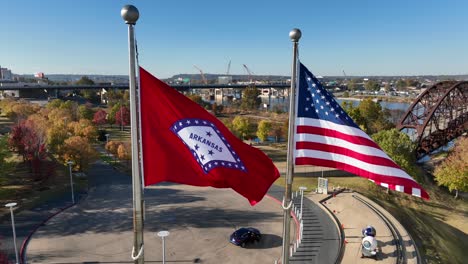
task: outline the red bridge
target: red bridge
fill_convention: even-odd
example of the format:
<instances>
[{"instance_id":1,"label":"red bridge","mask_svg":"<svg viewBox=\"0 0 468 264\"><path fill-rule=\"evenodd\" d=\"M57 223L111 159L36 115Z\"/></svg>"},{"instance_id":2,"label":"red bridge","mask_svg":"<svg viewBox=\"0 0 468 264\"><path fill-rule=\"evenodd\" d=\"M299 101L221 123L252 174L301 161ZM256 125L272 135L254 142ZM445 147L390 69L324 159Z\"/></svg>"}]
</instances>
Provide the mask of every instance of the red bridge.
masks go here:
<instances>
[{"instance_id":1,"label":"red bridge","mask_svg":"<svg viewBox=\"0 0 468 264\"><path fill-rule=\"evenodd\" d=\"M418 96L418 97L412 104L396 127L401 130L407 130L408 134L417 140L418 145L416 151L417 156L420 157L446 144L450 141L466 132L468 128L468 81L456 82L458 81L443 81L434 85Z\"/></svg>"}]
</instances>

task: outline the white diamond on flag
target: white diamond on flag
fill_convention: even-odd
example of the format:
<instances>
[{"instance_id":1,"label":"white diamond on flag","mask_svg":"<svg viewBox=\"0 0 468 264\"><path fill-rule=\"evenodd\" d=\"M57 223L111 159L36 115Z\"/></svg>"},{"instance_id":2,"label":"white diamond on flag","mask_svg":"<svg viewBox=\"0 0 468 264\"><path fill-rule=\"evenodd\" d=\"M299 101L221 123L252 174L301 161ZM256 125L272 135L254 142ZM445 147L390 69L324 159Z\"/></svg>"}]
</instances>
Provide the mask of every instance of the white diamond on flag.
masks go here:
<instances>
[{"instance_id":1,"label":"white diamond on flag","mask_svg":"<svg viewBox=\"0 0 468 264\"><path fill-rule=\"evenodd\" d=\"M246 171L245 167L239 157L214 124L206 120L194 119L186 119L182 120L178 120L179 127L173 126L171 130L178 136L194 155L200 166L206 174L207 173L216 167L239 168L243 171Z\"/></svg>"}]
</instances>

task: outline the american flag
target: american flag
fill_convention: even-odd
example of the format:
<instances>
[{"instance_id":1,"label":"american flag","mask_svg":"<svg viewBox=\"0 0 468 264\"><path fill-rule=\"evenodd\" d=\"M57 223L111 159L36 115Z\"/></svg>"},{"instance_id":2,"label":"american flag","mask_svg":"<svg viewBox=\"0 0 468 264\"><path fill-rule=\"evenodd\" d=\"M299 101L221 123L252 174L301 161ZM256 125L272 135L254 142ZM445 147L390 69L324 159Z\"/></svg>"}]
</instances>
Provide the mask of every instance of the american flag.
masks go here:
<instances>
[{"instance_id":1,"label":"american flag","mask_svg":"<svg viewBox=\"0 0 468 264\"><path fill-rule=\"evenodd\" d=\"M295 165L315 165L340 169L368 179L384 187L427 199L428 195L415 180L404 171L364 132L360 129L335 100L331 94L324 88L318 80L304 65L300 64L297 95L296 100L296 110L295 161Z\"/></svg>"}]
</instances>

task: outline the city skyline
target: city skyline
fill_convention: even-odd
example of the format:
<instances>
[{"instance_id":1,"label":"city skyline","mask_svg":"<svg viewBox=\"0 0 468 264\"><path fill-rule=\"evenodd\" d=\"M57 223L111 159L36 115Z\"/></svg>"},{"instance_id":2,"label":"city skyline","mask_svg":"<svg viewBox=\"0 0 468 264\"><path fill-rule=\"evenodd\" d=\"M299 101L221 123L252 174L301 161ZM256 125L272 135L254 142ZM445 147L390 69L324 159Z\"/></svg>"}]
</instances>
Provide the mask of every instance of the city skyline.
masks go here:
<instances>
[{"instance_id":1,"label":"city skyline","mask_svg":"<svg viewBox=\"0 0 468 264\"><path fill-rule=\"evenodd\" d=\"M151 1L91 1L69 2L52 0L40 1L4 1L5 14L0 17L0 22L4 27L0 44L0 66L8 68L18 74L33 74L38 71L46 74L99 74L122 75L128 74L128 59L127 28L120 16L120 9L126 4L133 4L140 10L140 17L135 28L139 52L140 64L160 78L167 78L179 73L198 74L195 64L206 73L224 74L231 60L231 74L247 74L242 65L246 64L255 75L289 75L291 65L291 42L288 36L289 31L296 27L302 30L303 35L299 43L301 60L317 75L340 76L445 75L468 74L468 52L464 49L468 44L468 37L462 33L468 32L468 19L461 13L468 7L468 3L454 0L441 3L437 1L393 1L389 3L378 3L374 1L361 1L355 4L337 0L314 4L307 1L297 1L293 4L280 1L256 2L236 1L235 5L227 5L216 1L164 3L155 3Z\"/></svg>"}]
</instances>

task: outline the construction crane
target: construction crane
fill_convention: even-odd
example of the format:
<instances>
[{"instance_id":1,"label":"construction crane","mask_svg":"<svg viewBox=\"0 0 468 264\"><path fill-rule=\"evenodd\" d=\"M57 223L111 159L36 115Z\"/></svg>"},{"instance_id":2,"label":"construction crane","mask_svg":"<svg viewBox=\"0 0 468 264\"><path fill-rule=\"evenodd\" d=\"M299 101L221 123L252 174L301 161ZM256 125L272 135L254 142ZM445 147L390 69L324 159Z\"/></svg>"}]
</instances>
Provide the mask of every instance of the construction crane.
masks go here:
<instances>
[{"instance_id":1,"label":"construction crane","mask_svg":"<svg viewBox=\"0 0 468 264\"><path fill-rule=\"evenodd\" d=\"M247 72L249 76L251 84L253 81L252 76L253 74L245 64L243 64L243 66Z\"/></svg>"},{"instance_id":2,"label":"construction crane","mask_svg":"<svg viewBox=\"0 0 468 264\"><path fill-rule=\"evenodd\" d=\"M228 63L226 75L229 76L231 64L231 60L229 60L229 63Z\"/></svg>"},{"instance_id":3,"label":"construction crane","mask_svg":"<svg viewBox=\"0 0 468 264\"><path fill-rule=\"evenodd\" d=\"M202 80L202 81L205 85L209 83L208 82L203 72L200 68L195 65L194 66L200 73Z\"/></svg>"}]
</instances>

